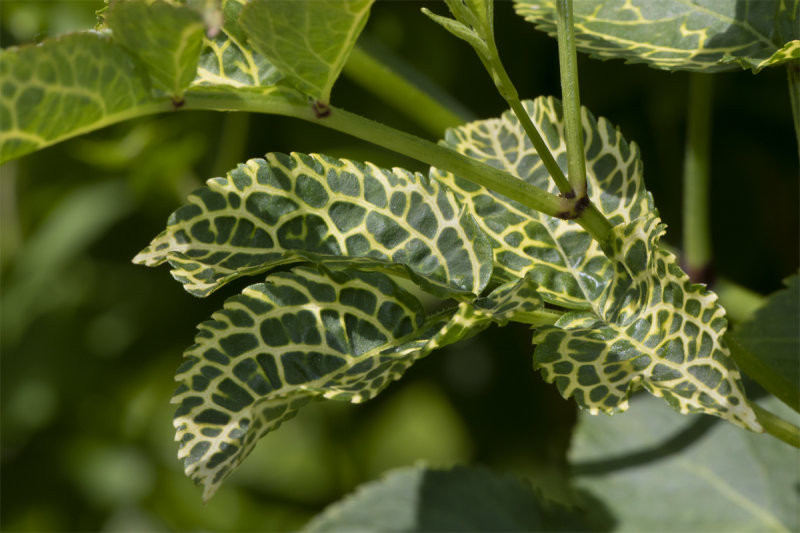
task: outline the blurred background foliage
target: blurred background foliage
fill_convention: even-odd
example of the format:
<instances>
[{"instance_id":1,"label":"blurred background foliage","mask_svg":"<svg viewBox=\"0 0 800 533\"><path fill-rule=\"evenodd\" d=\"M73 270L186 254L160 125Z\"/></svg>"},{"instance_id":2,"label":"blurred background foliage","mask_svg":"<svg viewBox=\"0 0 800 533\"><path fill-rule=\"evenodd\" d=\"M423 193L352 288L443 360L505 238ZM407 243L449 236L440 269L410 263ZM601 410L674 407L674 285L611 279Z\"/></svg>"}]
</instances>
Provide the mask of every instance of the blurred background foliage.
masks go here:
<instances>
[{"instance_id":1,"label":"blurred background foliage","mask_svg":"<svg viewBox=\"0 0 800 533\"><path fill-rule=\"evenodd\" d=\"M129 260L163 228L165 220L190 191L242 161L272 151L314 152L424 170L420 164L333 132L283 117L191 112L135 120L66 142L0 167L0 328L2 467L0 528L4 531L260 531L297 529L332 501L392 468L424 461L429 465L480 464L530 477L546 499L566 500L566 454L576 409L531 370L530 333L523 327L496 328L420 361L405 378L365 405L315 404L265 439L206 507L176 459L169 399L174 388L172 377L196 326L251 279L201 301L187 294L166 273L135 266ZM798 175L784 71L769 68L757 76L745 72L715 75L712 148L714 254L718 273L760 293L773 292L798 265ZM680 247L680 186L688 77L615 62L603 63L580 56L582 102L596 115L607 117L642 148L646 181L669 228L667 240ZM479 117L497 116L505 107L469 47L447 35L418 12L423 5L442 13L444 4L378 0L364 36L410 64ZM538 33L504 1L497 4L498 45L522 96L559 95L556 41ZM0 3L0 40L3 47L34 42L68 31L91 28L102 1L4 1ZM343 77L333 91L334 104L424 136L423 129Z\"/></svg>"}]
</instances>

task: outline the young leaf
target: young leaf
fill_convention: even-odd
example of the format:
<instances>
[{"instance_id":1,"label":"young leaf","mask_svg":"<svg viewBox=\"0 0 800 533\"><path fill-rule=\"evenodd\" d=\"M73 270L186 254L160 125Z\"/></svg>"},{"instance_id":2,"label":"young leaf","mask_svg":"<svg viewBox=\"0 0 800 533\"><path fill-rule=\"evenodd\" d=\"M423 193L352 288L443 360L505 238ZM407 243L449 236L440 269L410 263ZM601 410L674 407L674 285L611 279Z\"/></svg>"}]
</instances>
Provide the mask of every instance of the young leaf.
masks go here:
<instances>
[{"instance_id":1,"label":"young leaf","mask_svg":"<svg viewBox=\"0 0 800 533\"><path fill-rule=\"evenodd\" d=\"M657 217L649 216L615 227L607 245L607 252L617 266L614 278L597 304L595 312L576 312L563 315L554 326L541 327L534 335L534 365L542 370L546 381L555 382L564 397L574 396L579 405L595 414L601 411L608 413L627 410L629 395L640 387L665 400L676 410L684 414L698 412L715 415L754 431L762 430L745 398L739 372L722 339L727 323L716 296L701 285L694 285L678 266L675 257L657 246L665 228Z\"/></svg>"},{"instance_id":2,"label":"young leaf","mask_svg":"<svg viewBox=\"0 0 800 533\"><path fill-rule=\"evenodd\" d=\"M16 158L73 136L85 133L124 120L171 109L169 99L153 99L147 81L147 74L137 60L107 36L93 31L64 35L35 46L31 45L0 50L0 77L3 81L0 104L0 163Z\"/></svg>"},{"instance_id":3,"label":"young leaf","mask_svg":"<svg viewBox=\"0 0 800 533\"><path fill-rule=\"evenodd\" d=\"M205 27L201 14L190 7L171 4L164 1L127 0L113 3L106 16L107 23L113 32L114 40L135 54L147 67L153 88L163 91L176 100L181 100L184 91L195 77L202 46Z\"/></svg>"},{"instance_id":4,"label":"young leaf","mask_svg":"<svg viewBox=\"0 0 800 533\"><path fill-rule=\"evenodd\" d=\"M582 0L573 4L577 49L600 59L620 58L632 63L645 63L652 67L670 70L688 70L702 72L716 72L736 68L730 62L736 58L747 58L757 69L778 62L767 60L790 40L800 38L797 23L786 25L792 30L786 35L776 35L776 20L791 17L795 21L797 2L778 0L724 0L703 3L687 2L680 0ZM556 0L515 0L516 12L552 36L556 34ZM789 12L792 8L795 12L793 16Z\"/></svg>"},{"instance_id":5,"label":"young leaf","mask_svg":"<svg viewBox=\"0 0 800 533\"><path fill-rule=\"evenodd\" d=\"M329 103L332 86L340 73L357 38L366 23L373 0L322 0L313 2L290 0L252 0L242 10L239 20L240 25L247 33L251 43L256 50L266 57L300 90L322 104Z\"/></svg>"},{"instance_id":6,"label":"young leaf","mask_svg":"<svg viewBox=\"0 0 800 533\"><path fill-rule=\"evenodd\" d=\"M529 272L540 286L540 292L548 302L571 308L588 309L612 277L612 266L596 242L578 224L549 217L438 169L431 169L431 176L445 183L471 211L483 231L491 238L494 251L494 274L501 280L515 279ZM590 199L614 225L642 216L653 210L652 200L642 181L642 167L637 146L628 144L606 119L597 120L584 108L583 120ZM511 173L532 184L556 194L557 190L519 122L510 111L498 118L474 122L448 131L444 142L459 152ZM556 159L566 163L566 148L561 104L552 97L522 102Z\"/></svg>"},{"instance_id":7,"label":"young leaf","mask_svg":"<svg viewBox=\"0 0 800 533\"><path fill-rule=\"evenodd\" d=\"M185 361L175 377L180 383L172 402L180 404L175 416L176 438L180 443L179 458L184 459L186 474L204 486L204 500L211 497L225 477L247 456L259 438L280 425L311 400L325 398L359 402L370 399L403 374L408 367L437 348L469 336L493 323L502 324L518 315L527 315L542 304L529 280L522 280L512 287L503 287L498 296L483 299L475 306L462 302L456 309L427 319L420 303L411 294L398 287L390 278L378 272L338 271L303 267L269 276L266 283L253 285L226 301L224 309L214 314L211 320L201 324L193 346L185 352Z\"/></svg>"},{"instance_id":8,"label":"young leaf","mask_svg":"<svg viewBox=\"0 0 800 533\"><path fill-rule=\"evenodd\" d=\"M189 203L172 214L166 230L135 258L135 262L153 266L168 262L173 266L172 274L194 295L205 296L223 284L240 276L265 271L279 265L301 261L323 262L331 266L355 265L410 276L425 289L441 296L480 294L491 276L491 247L469 213L465 212L446 188L422 175L400 169L384 170L373 165L334 159L327 156L296 154L268 154L265 159L251 160L228 173L227 178L216 178L190 196Z\"/></svg>"}]
</instances>

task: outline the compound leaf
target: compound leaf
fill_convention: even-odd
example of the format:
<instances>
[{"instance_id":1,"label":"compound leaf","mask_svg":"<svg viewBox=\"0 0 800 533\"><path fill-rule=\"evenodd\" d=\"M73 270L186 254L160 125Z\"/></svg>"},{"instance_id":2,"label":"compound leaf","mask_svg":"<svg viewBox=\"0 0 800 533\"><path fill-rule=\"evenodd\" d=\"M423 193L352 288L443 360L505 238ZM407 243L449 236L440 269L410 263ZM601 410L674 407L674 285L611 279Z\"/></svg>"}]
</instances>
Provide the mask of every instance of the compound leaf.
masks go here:
<instances>
[{"instance_id":1,"label":"compound leaf","mask_svg":"<svg viewBox=\"0 0 800 533\"><path fill-rule=\"evenodd\" d=\"M147 67L153 88L163 91L176 100L182 98L183 93L195 77L202 47L205 25L199 12L185 6L176 5L159 0L152 2L141 0L114 2L106 15L106 22L113 32L114 40L135 54Z\"/></svg>"},{"instance_id":2,"label":"compound leaf","mask_svg":"<svg viewBox=\"0 0 800 533\"><path fill-rule=\"evenodd\" d=\"M629 145L605 119L595 120L586 110L582 110L590 199L615 227L612 241L605 244L605 251L577 224L538 213L459 178L433 169L431 175L445 182L474 214L482 230L492 239L496 278L503 279L529 275L546 301L578 310L564 315L555 325L536 330L534 362L549 381L554 381L565 396L574 396L581 406L594 412L624 410L631 391L643 386L682 412L708 412L755 430L761 429L744 399L739 374L721 337L727 324L713 294L691 284L672 256L657 246L663 229L643 182L638 148ZM460 152L507 171L532 184L556 193L555 187L514 115L507 113L500 118L476 122L448 131L445 142ZM565 161L563 122L559 103L550 97L523 103L558 161Z\"/></svg>"},{"instance_id":3,"label":"compound leaf","mask_svg":"<svg viewBox=\"0 0 800 533\"><path fill-rule=\"evenodd\" d=\"M659 69L710 72L730 70L737 66L731 62L740 62L743 67L757 70L765 66L778 63L780 59L769 59L790 41L799 38L796 21L797 1L777 0L720 0L712 2L688 2L681 0L583 0L574 3L574 15L577 49L600 59L620 58L632 63L644 63ZM556 34L556 2L552 0L515 0L516 12L552 36ZM795 22L783 24L788 31L779 31L784 18ZM783 52L796 53L794 47Z\"/></svg>"},{"instance_id":4,"label":"compound leaf","mask_svg":"<svg viewBox=\"0 0 800 533\"><path fill-rule=\"evenodd\" d=\"M321 0L312 2L291 0L252 0L242 10L238 23L247 32L251 45L274 65L301 91L323 104L329 103L331 90L368 18L370 8L374 0Z\"/></svg>"},{"instance_id":5,"label":"compound leaf","mask_svg":"<svg viewBox=\"0 0 800 533\"><path fill-rule=\"evenodd\" d=\"M499 294L482 299L474 306L463 301L457 308L427 318L420 302L382 273L347 270L332 272L322 268L298 267L291 272L271 274L265 283L253 285L226 301L224 308L201 325L193 346L188 349L176 377L180 384L172 402L179 404L174 421L186 474L204 486L204 500L211 497L225 477L248 455L259 438L276 428L311 400L325 398L356 402L371 399L421 357L440 347L466 337L494 323L503 324L519 315L525 316L543 305L529 279L497 290Z\"/></svg>"},{"instance_id":6,"label":"compound leaf","mask_svg":"<svg viewBox=\"0 0 800 533\"><path fill-rule=\"evenodd\" d=\"M548 302L571 308L589 309L612 277L612 267L599 246L579 225L544 215L495 193L437 169L432 169L431 176L445 183L471 211L483 231L490 237L494 251L494 271L497 278L504 281L520 277L530 272ZM596 120L589 112L582 109L590 199L614 225L629 221L653 210L652 200L642 181L642 167L637 146L628 144L606 119ZM448 131L444 142L459 152L511 173L536 186L556 194L558 191L516 117L509 111L499 118L474 122ZM557 160L566 166L566 147L561 103L551 97L522 102Z\"/></svg>"},{"instance_id":7,"label":"compound leaf","mask_svg":"<svg viewBox=\"0 0 800 533\"><path fill-rule=\"evenodd\" d=\"M601 411L611 413L627 409L629 395L641 386L657 397L662 397L676 410L684 414L697 412L715 415L752 430L762 430L745 398L739 372L722 338L728 323L716 296L701 285L694 285L678 266L675 257L657 245L665 227L657 217L644 217L614 228L606 250L617 266L614 279L608 286L597 311L567 313L553 326L541 327L534 335L534 365L542 370L546 381L555 382L564 397L574 396L579 405L595 414Z\"/></svg>"},{"instance_id":8,"label":"compound leaf","mask_svg":"<svg viewBox=\"0 0 800 533\"><path fill-rule=\"evenodd\" d=\"M0 50L0 78L2 82L2 98L0 102L0 163L16 158L65 139L123 120L171 109L169 99L155 99L151 95L147 74L136 59L108 36L92 31L63 35L38 45L29 45Z\"/></svg>"},{"instance_id":9,"label":"compound leaf","mask_svg":"<svg viewBox=\"0 0 800 533\"><path fill-rule=\"evenodd\" d=\"M274 154L239 165L224 178L216 178L189 197L189 203L172 214L166 230L135 258L135 262L153 266L168 262L173 266L172 274L194 295L205 296L226 282L241 276L265 271L278 265L301 261L323 262L331 266L355 265L410 276L425 289L440 296L479 294L491 276L491 247L471 216L457 202L453 194L437 182L401 169L385 170L372 165L327 157L294 153L290 155Z\"/></svg>"}]
</instances>

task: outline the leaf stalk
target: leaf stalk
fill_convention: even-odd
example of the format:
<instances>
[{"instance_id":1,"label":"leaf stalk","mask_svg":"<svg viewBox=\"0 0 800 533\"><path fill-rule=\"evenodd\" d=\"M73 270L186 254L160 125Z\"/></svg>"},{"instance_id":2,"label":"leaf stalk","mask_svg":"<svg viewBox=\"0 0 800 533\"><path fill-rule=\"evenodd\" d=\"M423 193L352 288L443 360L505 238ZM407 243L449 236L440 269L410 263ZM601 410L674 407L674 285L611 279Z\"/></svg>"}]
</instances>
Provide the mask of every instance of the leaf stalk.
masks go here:
<instances>
[{"instance_id":1,"label":"leaf stalk","mask_svg":"<svg viewBox=\"0 0 800 533\"><path fill-rule=\"evenodd\" d=\"M763 408L754 402L748 402L755 413L758 421L762 426L765 432L782 441L796 448L800 448L800 428L790 423L771 412Z\"/></svg>"},{"instance_id":2,"label":"leaf stalk","mask_svg":"<svg viewBox=\"0 0 800 533\"><path fill-rule=\"evenodd\" d=\"M567 146L568 170L567 174L571 188L576 198L585 197L587 193L585 156L580 106L577 57L574 28L572 0L557 0L557 34L562 94L565 124L565 138Z\"/></svg>"}]
</instances>

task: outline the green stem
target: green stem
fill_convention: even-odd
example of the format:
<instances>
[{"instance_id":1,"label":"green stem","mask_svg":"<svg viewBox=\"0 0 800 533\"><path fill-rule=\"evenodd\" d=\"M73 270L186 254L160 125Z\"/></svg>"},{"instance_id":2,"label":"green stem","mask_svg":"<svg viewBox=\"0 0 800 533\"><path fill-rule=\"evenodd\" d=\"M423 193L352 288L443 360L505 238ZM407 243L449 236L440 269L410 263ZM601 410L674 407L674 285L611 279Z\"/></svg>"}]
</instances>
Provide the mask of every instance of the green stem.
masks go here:
<instances>
[{"instance_id":1,"label":"green stem","mask_svg":"<svg viewBox=\"0 0 800 533\"><path fill-rule=\"evenodd\" d=\"M523 128L545 167L560 191L568 197L574 197L572 186L556 161L550 149L547 145L538 129L521 103L516 89L501 62L490 28L487 40L488 57L482 60L485 66L491 75L500 94L507 102Z\"/></svg>"},{"instance_id":2,"label":"green stem","mask_svg":"<svg viewBox=\"0 0 800 533\"><path fill-rule=\"evenodd\" d=\"M787 67L788 83L793 121L798 147L798 157L800 157L800 60L792 60L787 63Z\"/></svg>"},{"instance_id":3,"label":"green stem","mask_svg":"<svg viewBox=\"0 0 800 533\"><path fill-rule=\"evenodd\" d=\"M586 172L582 122L581 118L577 61L577 56L574 29L572 0L557 0L557 31L562 95L565 123L565 138L567 147L568 167L567 176L576 197L581 198L586 197Z\"/></svg>"},{"instance_id":4,"label":"green stem","mask_svg":"<svg viewBox=\"0 0 800 533\"><path fill-rule=\"evenodd\" d=\"M303 119L353 136L450 172L514 200L526 206L551 216L557 217L569 211L570 202L546 192L514 176L445 147L335 107L329 107L324 116L315 112L314 107L297 99L279 98L259 92L246 92L232 93L223 91L201 90L186 93L184 109L233 110L275 114Z\"/></svg>"},{"instance_id":5,"label":"green stem","mask_svg":"<svg viewBox=\"0 0 800 533\"><path fill-rule=\"evenodd\" d=\"M357 45L352 51L343 71L346 76L406 115L432 134L440 137L446 129L460 125L475 118L471 113L455 102L448 102L446 106L443 101L424 89L422 83L414 83L411 78L419 78L420 74L402 75L398 69L390 68L389 61L383 58L378 59L374 54Z\"/></svg>"},{"instance_id":6,"label":"green stem","mask_svg":"<svg viewBox=\"0 0 800 533\"><path fill-rule=\"evenodd\" d=\"M696 281L705 281L705 273L710 266L712 254L709 208L710 204L709 192L710 184L709 162L712 97L712 75L691 72L690 77L687 134L684 163L683 220L683 249L685 266L691 278Z\"/></svg>"},{"instance_id":7,"label":"green stem","mask_svg":"<svg viewBox=\"0 0 800 533\"><path fill-rule=\"evenodd\" d=\"M796 448L800 448L800 428L788 422L769 411L761 407L754 402L748 402L755 413L758 421L763 427L765 432L782 441Z\"/></svg>"},{"instance_id":8,"label":"green stem","mask_svg":"<svg viewBox=\"0 0 800 533\"><path fill-rule=\"evenodd\" d=\"M312 106L293 96L285 97L253 91L232 93L228 91L197 90L186 93L184 109L233 110L275 114L298 118L342 132L383 147L446 171L498 193L537 211L557 218L572 219L586 229L595 241L604 242L612 227L606 218L592 205L576 213L574 200L556 196L534 186L517 177L472 158L463 155L452 149L332 106L322 115Z\"/></svg>"}]
</instances>

